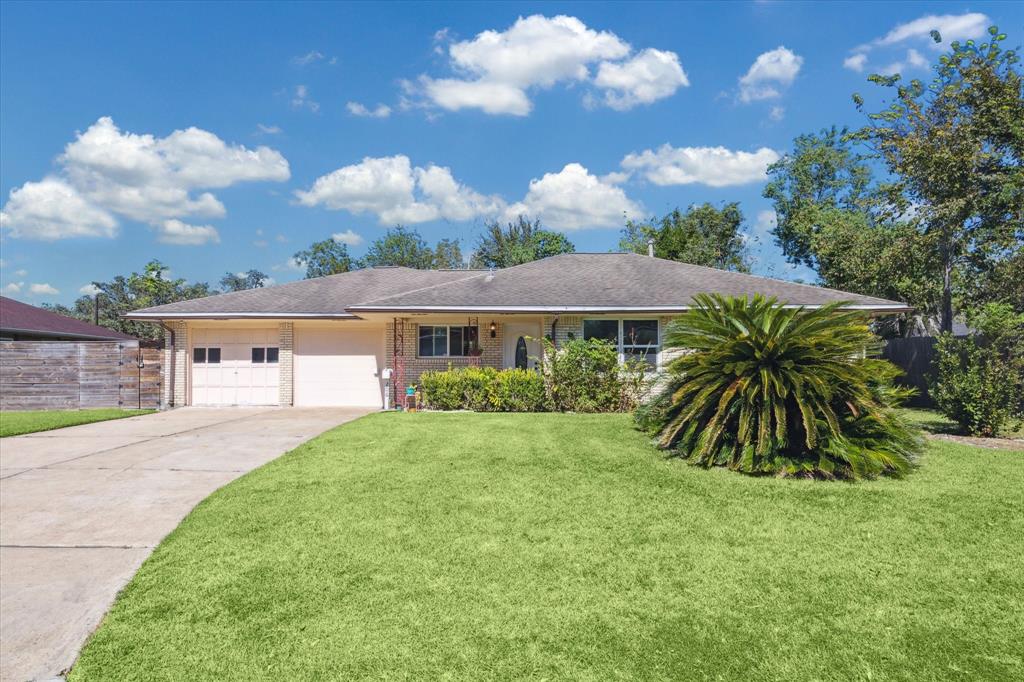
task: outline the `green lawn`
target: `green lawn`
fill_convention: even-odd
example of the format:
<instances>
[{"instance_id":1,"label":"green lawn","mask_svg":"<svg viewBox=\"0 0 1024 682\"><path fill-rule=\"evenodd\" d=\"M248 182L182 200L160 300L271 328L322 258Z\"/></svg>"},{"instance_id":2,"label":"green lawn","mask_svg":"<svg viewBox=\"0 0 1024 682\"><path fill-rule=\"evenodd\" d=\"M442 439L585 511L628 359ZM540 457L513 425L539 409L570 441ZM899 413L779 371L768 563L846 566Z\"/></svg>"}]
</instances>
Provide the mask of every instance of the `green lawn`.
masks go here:
<instances>
[{"instance_id":1,"label":"green lawn","mask_svg":"<svg viewBox=\"0 0 1024 682\"><path fill-rule=\"evenodd\" d=\"M622 415L376 414L333 430L224 488L205 501L165 540L130 583L72 670L70 680L548 679L601 680L1007 680L1024 678L1024 453L978 449L932 441L921 468L907 479L854 484L751 478L722 470L702 470L662 457Z\"/></svg>"},{"instance_id":2,"label":"green lawn","mask_svg":"<svg viewBox=\"0 0 1024 682\"><path fill-rule=\"evenodd\" d=\"M57 410L35 411L0 411L0 437L13 436L96 422L135 416L152 413L154 410L135 410L115 408L105 408L101 409L73 410L67 411Z\"/></svg>"}]
</instances>

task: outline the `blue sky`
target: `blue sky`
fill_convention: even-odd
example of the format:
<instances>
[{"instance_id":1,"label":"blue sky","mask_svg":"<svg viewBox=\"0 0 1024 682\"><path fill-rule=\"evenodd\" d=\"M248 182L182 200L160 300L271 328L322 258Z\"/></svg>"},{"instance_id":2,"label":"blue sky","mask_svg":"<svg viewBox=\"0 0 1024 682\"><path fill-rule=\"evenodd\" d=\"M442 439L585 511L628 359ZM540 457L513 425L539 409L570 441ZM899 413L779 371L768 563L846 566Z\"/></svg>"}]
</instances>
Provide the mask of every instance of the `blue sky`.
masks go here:
<instances>
[{"instance_id":1,"label":"blue sky","mask_svg":"<svg viewBox=\"0 0 1024 682\"><path fill-rule=\"evenodd\" d=\"M788 268L767 234L772 216L761 194L766 164L790 148L794 136L833 124L860 125L849 95L857 90L878 103L867 74L889 69L924 78L936 56L927 31L939 27L948 40L978 36L992 22L1020 42L1024 6L1017 3L728 3L176 4L3 3L0 7L0 182L2 293L31 302L70 302L91 282L137 270L155 256L178 276L215 283L225 272L259 268L280 282L300 278L289 257L311 241L337 235L356 256L396 221L416 227L428 240L459 238L468 253L484 222L525 212L566 233L581 251L615 249L625 215L642 218L701 201L742 203L757 273L789 278L813 278L806 270Z\"/></svg>"}]
</instances>

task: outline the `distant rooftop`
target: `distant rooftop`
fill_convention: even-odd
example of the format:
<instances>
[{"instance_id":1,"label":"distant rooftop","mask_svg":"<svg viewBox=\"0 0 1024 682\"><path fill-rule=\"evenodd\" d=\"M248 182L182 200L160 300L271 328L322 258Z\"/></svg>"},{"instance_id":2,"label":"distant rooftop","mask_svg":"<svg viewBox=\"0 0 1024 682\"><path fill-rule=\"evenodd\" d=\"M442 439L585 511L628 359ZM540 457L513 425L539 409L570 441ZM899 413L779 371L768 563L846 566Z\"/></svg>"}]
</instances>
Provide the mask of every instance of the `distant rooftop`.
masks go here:
<instances>
[{"instance_id":1,"label":"distant rooftop","mask_svg":"<svg viewBox=\"0 0 1024 682\"><path fill-rule=\"evenodd\" d=\"M7 335L15 335L35 336L58 339L87 340L136 340L135 337L52 312L5 297L0 296L0 333Z\"/></svg>"}]
</instances>

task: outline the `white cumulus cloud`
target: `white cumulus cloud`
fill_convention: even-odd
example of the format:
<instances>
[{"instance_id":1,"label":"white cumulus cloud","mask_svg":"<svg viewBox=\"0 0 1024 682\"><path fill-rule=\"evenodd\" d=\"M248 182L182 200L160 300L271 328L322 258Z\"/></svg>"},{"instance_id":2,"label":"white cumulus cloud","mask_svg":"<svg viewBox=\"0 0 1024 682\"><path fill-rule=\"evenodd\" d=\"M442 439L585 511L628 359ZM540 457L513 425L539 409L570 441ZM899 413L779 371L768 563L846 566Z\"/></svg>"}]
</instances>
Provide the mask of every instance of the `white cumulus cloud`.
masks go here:
<instances>
[{"instance_id":1,"label":"white cumulus cloud","mask_svg":"<svg viewBox=\"0 0 1024 682\"><path fill-rule=\"evenodd\" d=\"M844 68L857 72L862 72L867 64L868 57L865 53L856 53L846 58L843 63Z\"/></svg>"},{"instance_id":2,"label":"white cumulus cloud","mask_svg":"<svg viewBox=\"0 0 1024 682\"><path fill-rule=\"evenodd\" d=\"M627 110L641 104L648 104L673 95L679 87L689 86L689 81L676 53L649 48L623 63L603 62L600 66L594 82L596 86L605 90L605 101L609 107L619 110Z\"/></svg>"},{"instance_id":3,"label":"white cumulus cloud","mask_svg":"<svg viewBox=\"0 0 1024 682\"><path fill-rule=\"evenodd\" d=\"M298 202L307 206L321 206L330 210L345 210L354 214L372 213L382 224L406 223L411 224L439 220L463 222L481 218L514 218L521 214L540 219L548 227L566 230L622 225L624 215L640 215L642 207L627 197L625 191L617 186L628 179L629 173L617 172L598 177L578 163L569 163L558 173L549 173L531 181L522 200L512 203L499 196L483 194L456 180L449 168L433 164L414 167L407 156L397 155L392 157L364 158L361 162L338 169L317 179L309 190L295 192ZM363 238L350 231L333 236L336 240L355 245Z\"/></svg>"},{"instance_id":4,"label":"white cumulus cloud","mask_svg":"<svg viewBox=\"0 0 1024 682\"><path fill-rule=\"evenodd\" d=\"M649 181L661 186L692 184L696 183L716 187L739 185L764 180L767 167L779 159L780 155L772 149L764 147L752 152L736 151L721 147L675 147L665 144L657 149L628 154L621 162L622 167L630 171L640 172Z\"/></svg>"},{"instance_id":5,"label":"white cumulus cloud","mask_svg":"<svg viewBox=\"0 0 1024 682\"><path fill-rule=\"evenodd\" d=\"M987 32L987 28L994 22L986 15L975 11L961 14L926 15L905 23L898 24L883 36L854 48L851 55L844 61L844 67L859 72L866 68L870 53L881 48L884 51L909 45L927 46L936 51L943 50L950 42L984 38ZM907 67L926 68L930 62L911 46L904 59L890 62L887 66L876 67L877 71L884 74L893 74L903 72ZM938 31L942 39L942 43L936 43L930 35L933 30ZM888 58L892 59L891 53Z\"/></svg>"},{"instance_id":6,"label":"white cumulus cloud","mask_svg":"<svg viewBox=\"0 0 1024 682\"><path fill-rule=\"evenodd\" d=\"M560 83L590 83L605 92L605 104L618 109L626 109L669 96L689 82L674 52L647 49L634 56L631 45L612 32L593 30L576 17L532 15L520 18L505 31L485 30L472 39L448 44L447 55L453 76L439 78L423 75L410 89L417 90L433 105L447 110L478 109L490 114L525 116L532 111L531 90L551 88ZM434 38L441 43L449 38L445 31ZM596 65L597 77L591 72ZM436 48L445 53L440 44Z\"/></svg>"},{"instance_id":7,"label":"white cumulus cloud","mask_svg":"<svg viewBox=\"0 0 1024 682\"><path fill-rule=\"evenodd\" d=\"M559 173L546 173L539 179L531 180L527 194L522 201L507 207L506 216L511 219L518 215L526 215L532 218L539 218L545 226L567 231L580 229L621 226L627 218L640 216L643 212L642 206L628 198L623 189L592 174L581 164L569 163Z\"/></svg>"},{"instance_id":8,"label":"white cumulus cloud","mask_svg":"<svg viewBox=\"0 0 1024 682\"><path fill-rule=\"evenodd\" d=\"M438 219L465 220L497 212L504 205L499 198L485 196L456 181L448 168L431 165L425 168L413 167L409 158L403 154L390 157L366 157L359 163L340 168L317 179L309 190L295 192L299 203L308 206L320 205L333 210L346 210L354 214L370 213L376 215L381 224L400 223L419 223Z\"/></svg>"},{"instance_id":9,"label":"white cumulus cloud","mask_svg":"<svg viewBox=\"0 0 1024 682\"><path fill-rule=\"evenodd\" d=\"M38 182L26 182L19 188L12 189L7 202L0 214L0 227L9 232L11 237L49 241L73 237L114 237L118 231L118 222L109 212L85 199L72 185L62 179L50 176Z\"/></svg>"},{"instance_id":10,"label":"white cumulus cloud","mask_svg":"<svg viewBox=\"0 0 1024 682\"><path fill-rule=\"evenodd\" d=\"M32 283L29 287L29 293L33 295L58 295L60 291L48 283Z\"/></svg>"},{"instance_id":11,"label":"white cumulus cloud","mask_svg":"<svg viewBox=\"0 0 1024 682\"><path fill-rule=\"evenodd\" d=\"M0 218L13 237L50 240L78 236L115 236L118 229L117 216L159 227L166 221L190 216L221 217L227 212L224 206L210 191L245 182L286 180L290 178L289 163L279 152L264 146L250 149L240 145L229 145L214 134L194 127L175 131L165 137L121 131L110 117L102 117L68 145L58 159L59 173L13 190Z\"/></svg>"},{"instance_id":12,"label":"white cumulus cloud","mask_svg":"<svg viewBox=\"0 0 1024 682\"><path fill-rule=\"evenodd\" d=\"M391 108L384 104L378 104L375 108L371 109L358 102L349 101L346 106L348 110L352 115L360 117L387 118L392 112Z\"/></svg>"},{"instance_id":13,"label":"white cumulus cloud","mask_svg":"<svg viewBox=\"0 0 1024 682\"><path fill-rule=\"evenodd\" d=\"M22 289L26 283L23 282L8 282L2 289L4 293L11 294L17 294L21 293Z\"/></svg>"},{"instance_id":14,"label":"white cumulus cloud","mask_svg":"<svg viewBox=\"0 0 1024 682\"><path fill-rule=\"evenodd\" d=\"M209 225L191 225L176 219L169 219L160 224L156 228L159 242L167 244L195 246L220 242L219 234L215 228Z\"/></svg>"},{"instance_id":15,"label":"white cumulus cloud","mask_svg":"<svg viewBox=\"0 0 1024 682\"><path fill-rule=\"evenodd\" d=\"M365 240L362 236L350 229L342 232L332 234L332 239L336 242L355 247L361 245Z\"/></svg>"},{"instance_id":16,"label":"white cumulus cloud","mask_svg":"<svg viewBox=\"0 0 1024 682\"><path fill-rule=\"evenodd\" d=\"M781 90L787 87L794 81L802 66L803 58L783 46L781 46L758 56L745 75L739 79L739 99L744 102L777 98L781 96Z\"/></svg>"},{"instance_id":17,"label":"white cumulus cloud","mask_svg":"<svg viewBox=\"0 0 1024 682\"><path fill-rule=\"evenodd\" d=\"M93 296L102 291L93 284L89 283L79 288L79 294L89 296Z\"/></svg>"}]
</instances>

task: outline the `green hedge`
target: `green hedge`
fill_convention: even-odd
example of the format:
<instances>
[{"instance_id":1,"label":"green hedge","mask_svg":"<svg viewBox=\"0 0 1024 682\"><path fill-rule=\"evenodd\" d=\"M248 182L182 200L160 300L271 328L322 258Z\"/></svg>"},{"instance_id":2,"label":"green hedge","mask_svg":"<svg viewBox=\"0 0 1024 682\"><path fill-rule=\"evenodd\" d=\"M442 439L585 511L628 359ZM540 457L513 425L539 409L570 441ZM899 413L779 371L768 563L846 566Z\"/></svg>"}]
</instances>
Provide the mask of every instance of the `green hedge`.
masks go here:
<instances>
[{"instance_id":1,"label":"green hedge","mask_svg":"<svg viewBox=\"0 0 1024 682\"><path fill-rule=\"evenodd\" d=\"M441 410L469 409L476 411L526 412L544 411L546 406L543 376L536 372L518 369L498 370L487 367L471 367L467 368L425 372L420 378L420 389L424 403L429 408Z\"/></svg>"},{"instance_id":2,"label":"green hedge","mask_svg":"<svg viewBox=\"0 0 1024 682\"><path fill-rule=\"evenodd\" d=\"M566 412L610 412L631 410L645 393L649 382L648 367L642 364L619 365L615 347L605 341L576 339L566 342L556 349L550 342L544 340L544 357L541 371L514 369L501 370L485 367L474 367L425 372L421 375L419 387L425 405L430 409L511 412L561 411Z\"/></svg>"}]
</instances>

